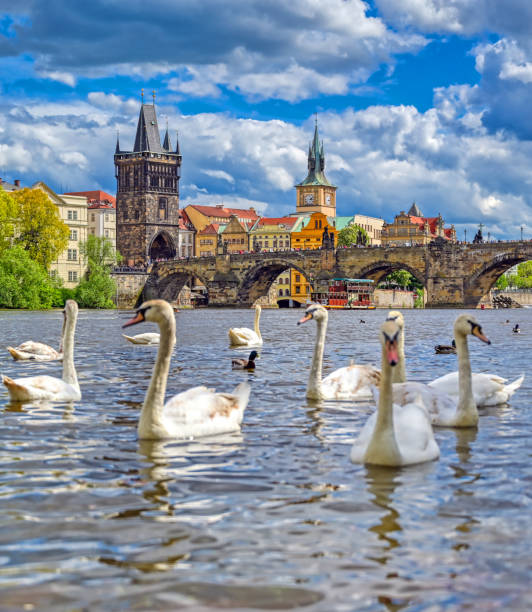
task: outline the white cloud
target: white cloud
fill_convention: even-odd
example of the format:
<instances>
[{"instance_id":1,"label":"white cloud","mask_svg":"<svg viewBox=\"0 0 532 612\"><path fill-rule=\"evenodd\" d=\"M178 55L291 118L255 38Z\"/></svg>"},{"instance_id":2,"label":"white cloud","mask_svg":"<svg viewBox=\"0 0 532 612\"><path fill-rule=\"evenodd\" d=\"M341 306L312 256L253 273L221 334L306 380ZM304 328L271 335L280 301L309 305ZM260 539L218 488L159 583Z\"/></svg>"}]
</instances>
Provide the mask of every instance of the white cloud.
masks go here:
<instances>
[{"instance_id":1,"label":"white cloud","mask_svg":"<svg viewBox=\"0 0 532 612\"><path fill-rule=\"evenodd\" d=\"M76 83L76 77L72 73L61 71L40 71L40 75L45 78L65 84L71 87L75 87Z\"/></svg>"},{"instance_id":2,"label":"white cloud","mask_svg":"<svg viewBox=\"0 0 532 612\"><path fill-rule=\"evenodd\" d=\"M211 177L220 179L228 182L229 183L234 184L235 182L234 178L229 174L226 172L222 170L202 170L203 173Z\"/></svg>"}]
</instances>

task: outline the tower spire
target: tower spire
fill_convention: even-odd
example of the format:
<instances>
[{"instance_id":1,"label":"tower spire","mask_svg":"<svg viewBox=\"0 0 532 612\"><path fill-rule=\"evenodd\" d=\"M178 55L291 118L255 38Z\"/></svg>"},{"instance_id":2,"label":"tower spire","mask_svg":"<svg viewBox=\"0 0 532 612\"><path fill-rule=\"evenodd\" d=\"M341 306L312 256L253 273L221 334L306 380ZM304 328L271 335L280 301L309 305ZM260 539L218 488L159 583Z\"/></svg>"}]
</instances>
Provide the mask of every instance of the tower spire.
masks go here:
<instances>
[{"instance_id":1,"label":"tower spire","mask_svg":"<svg viewBox=\"0 0 532 612\"><path fill-rule=\"evenodd\" d=\"M117 129L117 138L116 143L115 154L119 154L120 152L119 135L119 129Z\"/></svg>"},{"instance_id":2,"label":"tower spire","mask_svg":"<svg viewBox=\"0 0 532 612\"><path fill-rule=\"evenodd\" d=\"M163 145L163 149L166 151L171 152L171 148L172 149L169 135L168 124L168 120L166 117L166 130Z\"/></svg>"}]
</instances>

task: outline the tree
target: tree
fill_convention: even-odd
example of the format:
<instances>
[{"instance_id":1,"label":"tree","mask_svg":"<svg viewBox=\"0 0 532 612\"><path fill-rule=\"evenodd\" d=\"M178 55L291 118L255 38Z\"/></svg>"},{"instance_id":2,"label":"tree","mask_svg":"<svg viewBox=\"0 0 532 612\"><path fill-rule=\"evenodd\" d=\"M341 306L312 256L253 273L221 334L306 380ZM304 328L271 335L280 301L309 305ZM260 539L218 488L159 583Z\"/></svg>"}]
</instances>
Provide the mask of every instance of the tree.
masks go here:
<instances>
[{"instance_id":1,"label":"tree","mask_svg":"<svg viewBox=\"0 0 532 612\"><path fill-rule=\"evenodd\" d=\"M405 269L400 269L388 274L382 282L385 284L394 284L405 289L407 288L412 289L423 289L423 285L418 279Z\"/></svg>"},{"instance_id":2,"label":"tree","mask_svg":"<svg viewBox=\"0 0 532 612\"><path fill-rule=\"evenodd\" d=\"M339 231L338 236L338 246L350 246L354 244L359 244L361 243L365 245L369 244L369 237L366 231L357 224L350 224Z\"/></svg>"},{"instance_id":3,"label":"tree","mask_svg":"<svg viewBox=\"0 0 532 612\"><path fill-rule=\"evenodd\" d=\"M49 308L56 303L60 295L60 289L48 275L42 266L32 259L28 252L18 245L4 251L0 256L0 306L6 308L13 308L34 309Z\"/></svg>"},{"instance_id":4,"label":"tree","mask_svg":"<svg viewBox=\"0 0 532 612\"><path fill-rule=\"evenodd\" d=\"M87 308L114 308L112 298L116 292L116 284L110 273L112 266L121 260L121 256L115 250L109 239L90 235L86 242L80 243L80 252L83 256L87 265L87 272L85 278L81 281L76 290L76 296L80 306Z\"/></svg>"},{"instance_id":5,"label":"tree","mask_svg":"<svg viewBox=\"0 0 532 612\"><path fill-rule=\"evenodd\" d=\"M51 264L67 247L69 235L69 227L60 219L57 207L41 189L33 189L25 188L18 191L13 192L12 197L17 205L17 223L15 243L19 245L28 252L32 260L40 264L47 270Z\"/></svg>"},{"instance_id":6,"label":"tree","mask_svg":"<svg viewBox=\"0 0 532 612\"><path fill-rule=\"evenodd\" d=\"M0 255L7 249L11 247L14 238L17 213L17 204L9 194L0 186Z\"/></svg>"}]
</instances>

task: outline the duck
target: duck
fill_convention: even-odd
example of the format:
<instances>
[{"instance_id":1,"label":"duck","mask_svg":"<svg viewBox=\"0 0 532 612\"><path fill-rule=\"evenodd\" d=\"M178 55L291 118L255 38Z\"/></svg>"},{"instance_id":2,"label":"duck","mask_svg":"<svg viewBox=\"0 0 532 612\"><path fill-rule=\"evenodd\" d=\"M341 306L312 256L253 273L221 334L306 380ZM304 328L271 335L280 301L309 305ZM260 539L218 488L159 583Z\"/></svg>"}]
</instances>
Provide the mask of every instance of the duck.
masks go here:
<instances>
[{"instance_id":1,"label":"duck","mask_svg":"<svg viewBox=\"0 0 532 612\"><path fill-rule=\"evenodd\" d=\"M134 344L145 345L158 345L160 342L160 333L150 333L144 333L133 336L129 336L122 334L125 339L130 342Z\"/></svg>"},{"instance_id":2,"label":"duck","mask_svg":"<svg viewBox=\"0 0 532 612\"><path fill-rule=\"evenodd\" d=\"M458 377L458 397L447 393L435 387L431 383L427 384L411 381L393 384L393 402L400 406L404 406L415 400L426 408L434 426L453 427L474 427L478 426L479 416L473 390L473 384L467 339L467 335L473 335L486 344L490 344L489 340L482 331L480 324L470 315L465 314L457 317L454 326L454 334L459 364Z\"/></svg>"},{"instance_id":3,"label":"duck","mask_svg":"<svg viewBox=\"0 0 532 612\"><path fill-rule=\"evenodd\" d=\"M417 402L412 402L404 406L398 406L393 403L392 388L392 371L400 363L399 346L401 329L395 320L386 320L380 327L379 338L382 346L380 388L377 411L372 414L363 426L350 451L350 459L353 463L375 465L389 467L398 467L411 465L437 460L440 454L427 410Z\"/></svg>"},{"instance_id":4,"label":"duck","mask_svg":"<svg viewBox=\"0 0 532 612\"><path fill-rule=\"evenodd\" d=\"M312 319L317 322L317 333L306 395L307 399L316 400L330 399L337 400L366 400L372 398L371 386L380 384L380 372L371 365L357 365L352 363L348 366L337 369L322 380L322 365L328 317L328 312L324 307L318 304L312 304L306 308L304 317L297 324L301 325Z\"/></svg>"},{"instance_id":5,"label":"duck","mask_svg":"<svg viewBox=\"0 0 532 612\"><path fill-rule=\"evenodd\" d=\"M252 350L249 355L248 359L238 358L232 359L232 369L241 369L252 370L256 368L255 360L258 356L257 350Z\"/></svg>"},{"instance_id":6,"label":"duck","mask_svg":"<svg viewBox=\"0 0 532 612\"><path fill-rule=\"evenodd\" d=\"M516 324L512 330L513 333L519 334L521 330L520 329L519 324Z\"/></svg>"},{"instance_id":7,"label":"duck","mask_svg":"<svg viewBox=\"0 0 532 612\"><path fill-rule=\"evenodd\" d=\"M456 352L456 343L454 339L453 338L451 345L437 345L433 348L435 348L435 353L438 354L455 354Z\"/></svg>"},{"instance_id":8,"label":"duck","mask_svg":"<svg viewBox=\"0 0 532 612\"><path fill-rule=\"evenodd\" d=\"M247 328L231 328L228 333L231 346L261 346L263 342L259 327L259 324L261 312L261 306L257 304L255 308L254 330Z\"/></svg>"},{"instance_id":9,"label":"duck","mask_svg":"<svg viewBox=\"0 0 532 612\"><path fill-rule=\"evenodd\" d=\"M46 375L13 379L2 375L2 382L7 387L11 400L16 401L46 400L66 402L71 401L77 401L81 399L81 394L74 363L74 340L78 311L78 305L74 300L68 299L65 304L64 311L64 346L62 379Z\"/></svg>"},{"instance_id":10,"label":"duck","mask_svg":"<svg viewBox=\"0 0 532 612\"><path fill-rule=\"evenodd\" d=\"M175 344L175 318L173 310L169 303L161 299L145 301L136 312L135 316L123 325L124 328L146 321L155 322L160 328L160 341L155 364L148 389L145 396L137 428L138 438L142 440L177 439L187 439L236 431L240 431L240 427L250 394L250 385L246 382L239 384L232 393L218 393L204 386L197 386L176 395L164 402L172 352Z\"/></svg>"}]
</instances>

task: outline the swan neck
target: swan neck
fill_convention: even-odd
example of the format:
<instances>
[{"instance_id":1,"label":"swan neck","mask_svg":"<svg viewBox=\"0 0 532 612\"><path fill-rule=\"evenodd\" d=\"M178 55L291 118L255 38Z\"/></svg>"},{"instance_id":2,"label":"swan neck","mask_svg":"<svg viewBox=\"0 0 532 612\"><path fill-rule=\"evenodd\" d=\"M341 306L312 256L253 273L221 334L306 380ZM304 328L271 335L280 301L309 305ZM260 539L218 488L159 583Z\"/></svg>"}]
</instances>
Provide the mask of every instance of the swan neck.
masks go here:
<instances>
[{"instance_id":1,"label":"swan neck","mask_svg":"<svg viewBox=\"0 0 532 612\"><path fill-rule=\"evenodd\" d=\"M393 367L392 374L392 383L401 383L406 382L405 350L404 329L403 327L400 333L398 351L399 361L397 365Z\"/></svg>"},{"instance_id":2,"label":"swan neck","mask_svg":"<svg viewBox=\"0 0 532 612\"><path fill-rule=\"evenodd\" d=\"M375 425L364 459L366 463L370 463L383 465L396 466L402 463L401 456L395 436L393 410L392 375L392 368L387 359L385 347L383 346L382 352L381 369L381 379L379 387L379 399L376 418Z\"/></svg>"},{"instance_id":3,"label":"swan neck","mask_svg":"<svg viewBox=\"0 0 532 612\"><path fill-rule=\"evenodd\" d=\"M457 418L462 421L466 420L469 424L473 425L478 422L478 413L472 389L472 375L467 337L463 334L455 334L456 349L458 360L458 370L459 396L457 408Z\"/></svg>"},{"instance_id":4,"label":"swan neck","mask_svg":"<svg viewBox=\"0 0 532 612\"><path fill-rule=\"evenodd\" d=\"M62 378L64 382L73 386L79 388L76 370L74 364L74 340L77 318L77 312L73 313L67 312L62 341L63 351L63 369Z\"/></svg>"},{"instance_id":5,"label":"swan neck","mask_svg":"<svg viewBox=\"0 0 532 612\"><path fill-rule=\"evenodd\" d=\"M262 339L259 327L259 325L261 310L258 306L255 310L254 329L255 332L259 338L260 339Z\"/></svg>"},{"instance_id":6,"label":"swan neck","mask_svg":"<svg viewBox=\"0 0 532 612\"><path fill-rule=\"evenodd\" d=\"M146 394L141 413L138 426L139 436L143 438L158 437L154 432L162 428L162 419L165 395L172 353L175 343L175 320L173 315L165 314L163 320L159 322L160 340L156 361L153 371L148 390Z\"/></svg>"},{"instance_id":7,"label":"swan neck","mask_svg":"<svg viewBox=\"0 0 532 612\"><path fill-rule=\"evenodd\" d=\"M314 399L320 399L323 397L322 388L322 366L327 324L327 320L324 318L319 318L316 320L317 326L316 341L315 343L311 367L307 390L307 398Z\"/></svg>"}]
</instances>

